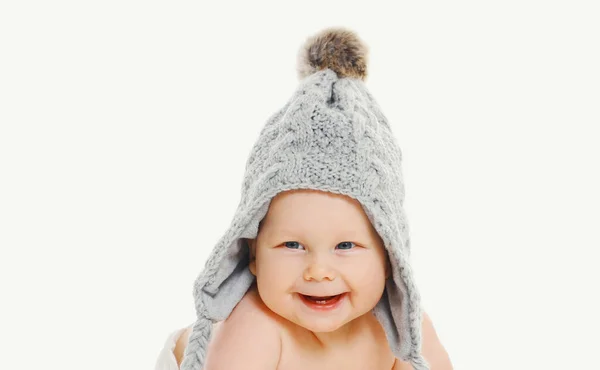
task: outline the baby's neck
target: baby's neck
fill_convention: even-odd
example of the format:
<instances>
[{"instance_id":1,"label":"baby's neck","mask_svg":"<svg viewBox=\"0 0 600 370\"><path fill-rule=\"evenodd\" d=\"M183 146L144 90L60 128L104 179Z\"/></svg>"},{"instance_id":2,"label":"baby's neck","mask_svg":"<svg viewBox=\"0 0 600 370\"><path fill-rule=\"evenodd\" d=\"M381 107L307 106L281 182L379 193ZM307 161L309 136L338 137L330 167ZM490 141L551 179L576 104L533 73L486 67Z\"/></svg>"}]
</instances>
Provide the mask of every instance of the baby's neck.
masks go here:
<instances>
[{"instance_id":1,"label":"baby's neck","mask_svg":"<svg viewBox=\"0 0 600 370\"><path fill-rule=\"evenodd\" d=\"M345 326L331 332L314 332L304 327L289 321L285 320L287 323L288 333L297 341L303 342L303 345L312 347L314 350L318 349L329 352L333 351L342 350L346 352L351 348L360 348L364 346L366 342L373 341L377 338L386 338L381 326L371 311L343 325Z\"/></svg>"},{"instance_id":2,"label":"baby's neck","mask_svg":"<svg viewBox=\"0 0 600 370\"><path fill-rule=\"evenodd\" d=\"M345 346L354 343L362 336L364 336L364 332L370 325L369 319L370 313L368 313L351 321L342 327L332 332L310 332L317 342L323 349L334 348L338 348L341 346Z\"/></svg>"}]
</instances>

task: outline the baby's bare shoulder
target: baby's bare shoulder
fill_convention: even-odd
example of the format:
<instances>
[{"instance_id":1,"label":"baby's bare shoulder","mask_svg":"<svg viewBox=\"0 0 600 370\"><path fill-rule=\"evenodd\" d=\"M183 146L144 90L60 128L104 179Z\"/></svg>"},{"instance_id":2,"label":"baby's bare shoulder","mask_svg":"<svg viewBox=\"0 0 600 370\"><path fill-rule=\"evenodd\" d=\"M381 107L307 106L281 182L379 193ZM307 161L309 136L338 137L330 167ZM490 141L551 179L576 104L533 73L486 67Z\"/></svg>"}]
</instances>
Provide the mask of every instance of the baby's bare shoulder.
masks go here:
<instances>
[{"instance_id":1,"label":"baby's bare shoulder","mask_svg":"<svg viewBox=\"0 0 600 370\"><path fill-rule=\"evenodd\" d=\"M281 340L278 320L274 315L262 302L255 292L249 291L234 309L227 319L216 326L207 350L205 370L215 370L239 368L263 370L268 369L275 370L279 361L281 350Z\"/></svg>"},{"instance_id":2,"label":"baby's bare shoulder","mask_svg":"<svg viewBox=\"0 0 600 370\"><path fill-rule=\"evenodd\" d=\"M453 368L450 358L445 348L441 342L436 330L433 325L432 319L430 317L426 312L423 312L422 331L422 338L423 342L422 347L422 351L424 358L429 362L431 370L452 370Z\"/></svg>"},{"instance_id":3,"label":"baby's bare shoulder","mask_svg":"<svg viewBox=\"0 0 600 370\"><path fill-rule=\"evenodd\" d=\"M255 291L249 291L236 306L228 318L224 321L214 324L212 337L207 350L205 369L212 370L227 369L244 365L248 369L267 369L275 369L279 360L280 348L280 331L281 319L266 307ZM178 365L180 365L193 327L189 326L178 338L174 352ZM248 367L246 361L253 365Z\"/></svg>"}]
</instances>

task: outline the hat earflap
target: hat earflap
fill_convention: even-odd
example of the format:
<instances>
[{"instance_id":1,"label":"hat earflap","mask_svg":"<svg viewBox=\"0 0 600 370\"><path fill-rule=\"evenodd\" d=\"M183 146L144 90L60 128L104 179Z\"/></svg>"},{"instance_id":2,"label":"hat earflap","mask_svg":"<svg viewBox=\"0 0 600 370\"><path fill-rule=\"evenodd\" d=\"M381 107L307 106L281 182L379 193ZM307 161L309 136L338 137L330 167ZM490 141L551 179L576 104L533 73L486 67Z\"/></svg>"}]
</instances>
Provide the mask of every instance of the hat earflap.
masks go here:
<instances>
[{"instance_id":1,"label":"hat earflap","mask_svg":"<svg viewBox=\"0 0 600 370\"><path fill-rule=\"evenodd\" d=\"M181 370L202 370L204 366L206 357L207 350L212 334L212 328L213 324L212 321L205 317L200 316L193 326L184 354L184 359L181 365Z\"/></svg>"}]
</instances>

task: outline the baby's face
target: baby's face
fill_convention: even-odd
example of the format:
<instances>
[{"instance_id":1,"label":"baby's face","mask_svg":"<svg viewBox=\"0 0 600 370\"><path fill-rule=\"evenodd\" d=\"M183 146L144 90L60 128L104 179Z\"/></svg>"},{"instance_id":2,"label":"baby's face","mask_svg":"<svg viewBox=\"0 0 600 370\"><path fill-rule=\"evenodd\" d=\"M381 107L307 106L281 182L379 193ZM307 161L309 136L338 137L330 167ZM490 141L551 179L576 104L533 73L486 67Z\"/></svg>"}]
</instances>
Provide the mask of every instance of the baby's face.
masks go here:
<instances>
[{"instance_id":1,"label":"baby's face","mask_svg":"<svg viewBox=\"0 0 600 370\"><path fill-rule=\"evenodd\" d=\"M250 269L256 277L259 294L266 305L275 313L313 332L331 332L369 311L376 305L383 293L388 272L387 255L381 239L370 223L359 202L347 196L311 190L295 190L278 194L272 201L255 240L250 241L251 255ZM320 298L328 296L337 296L330 299Z\"/></svg>"}]
</instances>

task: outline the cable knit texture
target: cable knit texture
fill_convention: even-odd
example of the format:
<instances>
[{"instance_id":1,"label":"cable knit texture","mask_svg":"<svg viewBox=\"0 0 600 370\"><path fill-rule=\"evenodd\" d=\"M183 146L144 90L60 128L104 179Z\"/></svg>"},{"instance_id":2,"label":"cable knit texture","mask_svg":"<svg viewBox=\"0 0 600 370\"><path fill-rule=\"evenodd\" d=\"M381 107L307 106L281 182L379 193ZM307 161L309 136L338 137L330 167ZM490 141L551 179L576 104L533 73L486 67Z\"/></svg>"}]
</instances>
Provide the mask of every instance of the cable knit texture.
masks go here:
<instances>
[{"instance_id":1,"label":"cable knit texture","mask_svg":"<svg viewBox=\"0 0 600 370\"><path fill-rule=\"evenodd\" d=\"M287 104L268 119L250 153L241 190L241 198L231 224L211 253L203 270L194 283L193 295L195 300L197 319L189 339L181 369L186 370L201 370L204 365L207 346L210 340L212 323L226 319L255 280L248 267L249 254L243 239L256 237L259 223L266 214L271 200L280 192L295 189L312 189L347 195L359 201L368 217L383 241L392 265L392 277L387 280L383 296L374 309L374 313L384 329L392 352L401 360L410 362L415 370L429 370L429 365L421 354L421 312L420 297L410 265L410 240L407 219L403 208L404 186L401 168L402 153L383 113L364 83L365 65L360 64L361 73L340 73L335 69L337 65L352 66L354 56L343 55L338 58L350 58L328 67L314 62L328 59L318 55L309 55L298 59L309 65L298 66L298 71L312 71L300 73L302 80ZM312 52L316 50L337 52L350 40L354 50L365 53L366 48L351 31L340 29L327 29L318 37L312 38L300 49ZM329 44L310 47L314 42L328 42ZM366 60L366 55L360 54L361 61Z\"/></svg>"}]
</instances>

